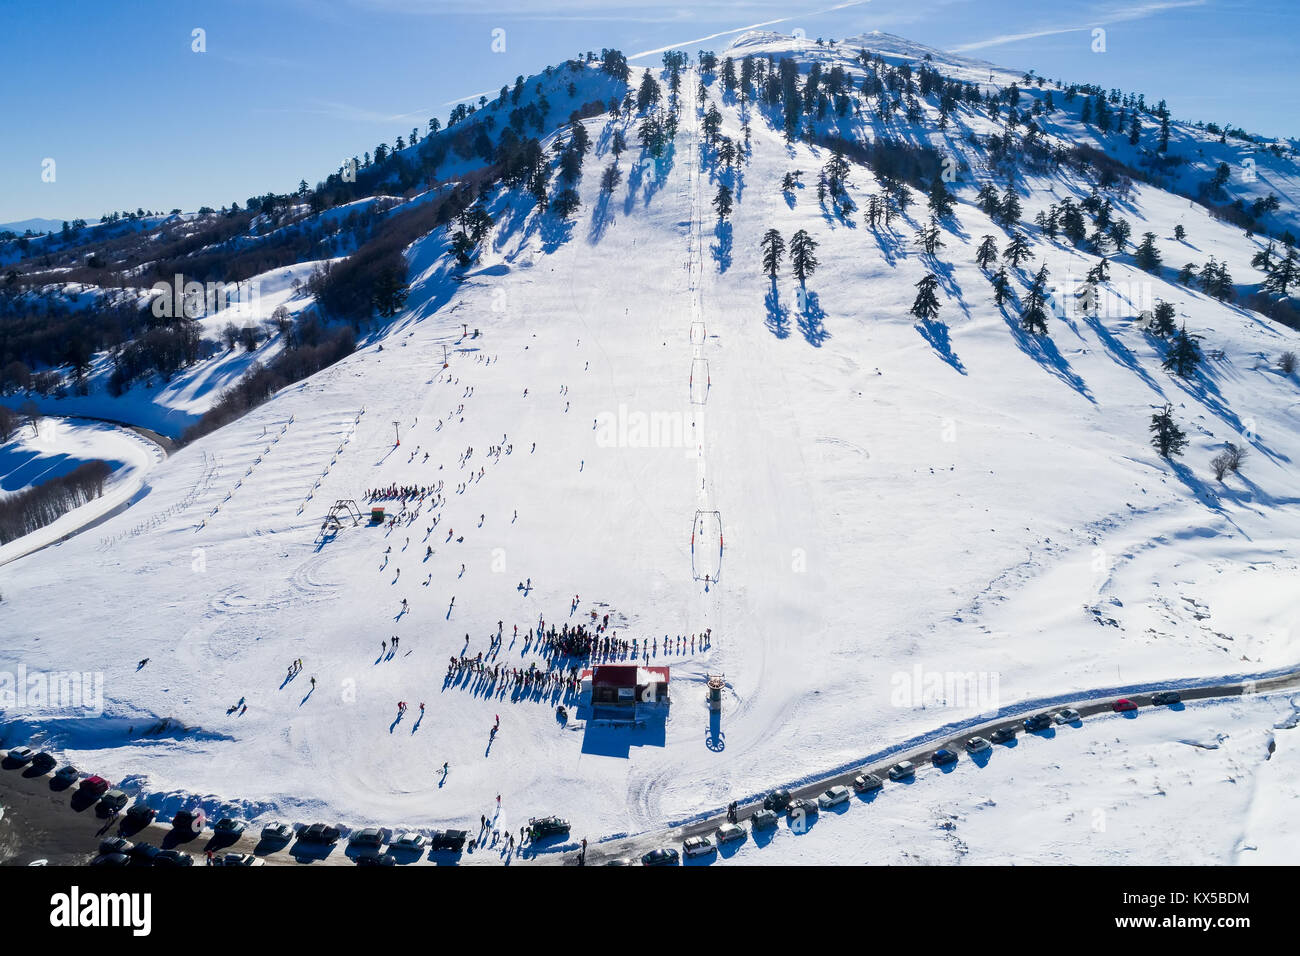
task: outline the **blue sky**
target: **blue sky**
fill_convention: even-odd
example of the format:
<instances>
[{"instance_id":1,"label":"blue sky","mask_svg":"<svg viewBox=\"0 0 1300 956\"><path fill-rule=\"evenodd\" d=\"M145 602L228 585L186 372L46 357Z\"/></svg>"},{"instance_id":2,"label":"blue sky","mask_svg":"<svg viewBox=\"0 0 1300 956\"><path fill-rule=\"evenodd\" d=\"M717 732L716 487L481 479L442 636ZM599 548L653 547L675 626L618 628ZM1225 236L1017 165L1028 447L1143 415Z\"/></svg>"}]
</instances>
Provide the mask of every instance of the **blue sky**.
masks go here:
<instances>
[{"instance_id":1,"label":"blue sky","mask_svg":"<svg viewBox=\"0 0 1300 956\"><path fill-rule=\"evenodd\" d=\"M617 47L629 55L665 47L723 49L739 28L767 23L767 29L839 38L875 29L1041 75L1146 92L1149 102L1165 97L1177 118L1225 122L1271 136L1300 136L1300 90L1292 47L1300 25L1298 0L1053 0L1045 3L998 0L864 0L860 2L768 0L728 3L647 3L642 0L276 0L49 2L4 4L0 54L7 75L0 92L5 132L0 148L0 222L36 217L92 219L112 209L218 206L269 190L288 191L304 178L314 184L347 157L445 116L456 99L490 90L590 48ZM1107 52L1092 52L1091 28L1106 28ZM191 51L193 29L206 31L206 53ZM41 182L42 161L55 159L55 182ZM505 52L492 52L493 29L505 30Z\"/></svg>"}]
</instances>

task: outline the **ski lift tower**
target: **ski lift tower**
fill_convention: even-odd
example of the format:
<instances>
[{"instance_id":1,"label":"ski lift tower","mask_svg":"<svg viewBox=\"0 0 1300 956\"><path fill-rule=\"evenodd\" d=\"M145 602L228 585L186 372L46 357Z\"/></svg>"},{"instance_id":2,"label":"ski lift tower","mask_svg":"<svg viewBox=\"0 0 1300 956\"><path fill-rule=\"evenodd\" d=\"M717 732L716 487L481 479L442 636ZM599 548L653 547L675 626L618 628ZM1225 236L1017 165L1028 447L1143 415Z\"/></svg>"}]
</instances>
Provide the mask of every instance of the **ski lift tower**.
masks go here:
<instances>
[{"instance_id":1,"label":"ski lift tower","mask_svg":"<svg viewBox=\"0 0 1300 956\"><path fill-rule=\"evenodd\" d=\"M395 429L395 447L400 446L400 429L399 431L400 421L392 421Z\"/></svg>"}]
</instances>

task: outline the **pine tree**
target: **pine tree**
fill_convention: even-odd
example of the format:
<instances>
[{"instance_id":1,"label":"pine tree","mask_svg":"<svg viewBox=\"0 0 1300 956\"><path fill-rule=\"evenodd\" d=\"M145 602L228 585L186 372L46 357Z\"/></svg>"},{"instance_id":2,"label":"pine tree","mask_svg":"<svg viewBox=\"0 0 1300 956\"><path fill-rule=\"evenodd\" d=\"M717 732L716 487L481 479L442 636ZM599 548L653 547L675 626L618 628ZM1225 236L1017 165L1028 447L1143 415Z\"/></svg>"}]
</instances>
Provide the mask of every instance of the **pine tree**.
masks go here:
<instances>
[{"instance_id":1,"label":"pine tree","mask_svg":"<svg viewBox=\"0 0 1300 956\"><path fill-rule=\"evenodd\" d=\"M1008 186L1003 195L999 212L999 218L1004 228L1013 228L1020 223L1022 214L1021 205L1017 195L1012 187Z\"/></svg>"},{"instance_id":2,"label":"pine tree","mask_svg":"<svg viewBox=\"0 0 1300 956\"><path fill-rule=\"evenodd\" d=\"M1131 227L1127 220L1121 218L1114 221L1111 225L1109 231L1109 236L1111 240L1115 245L1117 253L1122 254L1131 234Z\"/></svg>"},{"instance_id":3,"label":"pine tree","mask_svg":"<svg viewBox=\"0 0 1300 956\"><path fill-rule=\"evenodd\" d=\"M1262 289L1271 294L1284 297L1288 295L1291 287L1300 283L1300 267L1297 263L1297 254L1295 249L1289 249L1286 256L1276 263L1262 284Z\"/></svg>"},{"instance_id":4,"label":"pine tree","mask_svg":"<svg viewBox=\"0 0 1300 956\"><path fill-rule=\"evenodd\" d=\"M998 258L998 252L994 236L985 234L982 238L981 243L976 252L976 259L977 263L981 269L987 270L991 264Z\"/></svg>"},{"instance_id":5,"label":"pine tree","mask_svg":"<svg viewBox=\"0 0 1300 956\"><path fill-rule=\"evenodd\" d=\"M996 304L1001 307L1011 294L1011 283L1004 265L995 274L992 279L993 290Z\"/></svg>"},{"instance_id":6,"label":"pine tree","mask_svg":"<svg viewBox=\"0 0 1300 956\"><path fill-rule=\"evenodd\" d=\"M1260 269L1267 273L1271 272L1273 268L1273 257L1275 250L1274 242L1270 240L1265 248L1258 251L1254 254L1251 260L1251 267Z\"/></svg>"},{"instance_id":7,"label":"pine tree","mask_svg":"<svg viewBox=\"0 0 1300 956\"><path fill-rule=\"evenodd\" d=\"M732 209L732 193L728 186L724 184L720 184L716 195L712 203L717 211L720 222L724 222L729 215Z\"/></svg>"},{"instance_id":8,"label":"pine tree","mask_svg":"<svg viewBox=\"0 0 1300 956\"><path fill-rule=\"evenodd\" d=\"M1145 232L1141 243L1135 253L1135 262L1137 266L1145 271L1154 272L1160 267L1161 257L1155 245L1156 237L1153 232Z\"/></svg>"},{"instance_id":9,"label":"pine tree","mask_svg":"<svg viewBox=\"0 0 1300 956\"><path fill-rule=\"evenodd\" d=\"M941 177L935 177L929 193L928 202L929 207L935 217L941 219L951 215L955 199L944 183Z\"/></svg>"},{"instance_id":10,"label":"pine tree","mask_svg":"<svg viewBox=\"0 0 1300 956\"><path fill-rule=\"evenodd\" d=\"M1025 301L1025 307L1021 315L1021 325L1027 331L1034 334L1047 334L1047 315L1045 307L1046 297L1046 284L1049 274L1047 267L1043 265L1033 279Z\"/></svg>"},{"instance_id":11,"label":"pine tree","mask_svg":"<svg viewBox=\"0 0 1300 956\"><path fill-rule=\"evenodd\" d=\"M790 246L790 254L792 269L802 286L806 281L807 277L814 273L818 263L814 253L818 243L810 237L806 231L801 229L794 234Z\"/></svg>"},{"instance_id":12,"label":"pine tree","mask_svg":"<svg viewBox=\"0 0 1300 956\"><path fill-rule=\"evenodd\" d=\"M581 206L581 201L577 192L572 187L561 190L552 200L551 205L557 215L562 219L567 219Z\"/></svg>"},{"instance_id":13,"label":"pine tree","mask_svg":"<svg viewBox=\"0 0 1300 956\"><path fill-rule=\"evenodd\" d=\"M601 180L601 190L605 193L612 193L621 181L622 175L621 171L615 163L611 163L603 172Z\"/></svg>"},{"instance_id":14,"label":"pine tree","mask_svg":"<svg viewBox=\"0 0 1300 956\"><path fill-rule=\"evenodd\" d=\"M761 241L763 269L769 277L775 279L779 269L780 260L785 250L785 244L779 231L773 228L766 231Z\"/></svg>"},{"instance_id":15,"label":"pine tree","mask_svg":"<svg viewBox=\"0 0 1300 956\"><path fill-rule=\"evenodd\" d=\"M1011 263L1013 268L1019 268L1021 263L1034 257L1033 253L1029 246L1025 236L1015 232L1003 253L1004 258Z\"/></svg>"},{"instance_id":16,"label":"pine tree","mask_svg":"<svg viewBox=\"0 0 1300 956\"><path fill-rule=\"evenodd\" d=\"M936 276L931 273L923 277L916 285L918 292L910 312L913 316L922 321L931 321L938 318L940 306L935 292L938 282Z\"/></svg>"},{"instance_id":17,"label":"pine tree","mask_svg":"<svg viewBox=\"0 0 1300 956\"><path fill-rule=\"evenodd\" d=\"M1184 433L1173 420L1171 405L1167 403L1161 411L1152 415L1149 429L1152 433L1151 444L1161 456L1167 459L1181 454L1188 441Z\"/></svg>"},{"instance_id":18,"label":"pine tree","mask_svg":"<svg viewBox=\"0 0 1300 956\"><path fill-rule=\"evenodd\" d=\"M921 246L927 255L933 256L944 244L941 240L941 232L935 219L932 217L916 236L916 243Z\"/></svg>"},{"instance_id":19,"label":"pine tree","mask_svg":"<svg viewBox=\"0 0 1300 956\"><path fill-rule=\"evenodd\" d=\"M980 188L977 194L976 201L977 205L985 214L994 219L998 217L1001 206L1000 200L995 186L991 182L986 182Z\"/></svg>"},{"instance_id":20,"label":"pine tree","mask_svg":"<svg viewBox=\"0 0 1300 956\"><path fill-rule=\"evenodd\" d=\"M1158 299L1155 304L1150 330L1156 336L1166 338L1176 333L1177 327L1174 322L1175 309L1172 304Z\"/></svg>"},{"instance_id":21,"label":"pine tree","mask_svg":"<svg viewBox=\"0 0 1300 956\"><path fill-rule=\"evenodd\" d=\"M1191 375L1202 360L1201 353L1197 343L1201 336L1187 333L1185 325L1174 334L1171 346L1162 365L1165 369L1185 378Z\"/></svg>"}]
</instances>

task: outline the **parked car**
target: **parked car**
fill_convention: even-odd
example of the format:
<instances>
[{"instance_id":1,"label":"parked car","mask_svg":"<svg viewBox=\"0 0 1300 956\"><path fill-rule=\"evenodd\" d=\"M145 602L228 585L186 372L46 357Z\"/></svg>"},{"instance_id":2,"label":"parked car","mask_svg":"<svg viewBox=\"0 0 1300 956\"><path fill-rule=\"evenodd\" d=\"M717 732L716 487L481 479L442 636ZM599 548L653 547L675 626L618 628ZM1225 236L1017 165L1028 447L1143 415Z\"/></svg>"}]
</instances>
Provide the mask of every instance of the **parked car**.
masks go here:
<instances>
[{"instance_id":1,"label":"parked car","mask_svg":"<svg viewBox=\"0 0 1300 956\"><path fill-rule=\"evenodd\" d=\"M716 834L716 838L719 845L740 841L745 839L745 830L737 824L733 823L724 823L718 827Z\"/></svg>"},{"instance_id":2,"label":"parked car","mask_svg":"<svg viewBox=\"0 0 1300 956\"><path fill-rule=\"evenodd\" d=\"M789 790L785 789L772 790L764 799L762 808L774 811L778 813L783 812L789 806L791 799L791 794Z\"/></svg>"},{"instance_id":3,"label":"parked car","mask_svg":"<svg viewBox=\"0 0 1300 956\"><path fill-rule=\"evenodd\" d=\"M750 819L752 828L756 831L766 830L775 828L778 824L778 816L775 811L768 809L760 809L753 814Z\"/></svg>"},{"instance_id":4,"label":"parked car","mask_svg":"<svg viewBox=\"0 0 1300 956\"><path fill-rule=\"evenodd\" d=\"M913 763L906 760L896 764L889 769L888 774L891 780L895 781L899 781L913 776L915 772L915 767Z\"/></svg>"},{"instance_id":5,"label":"parked car","mask_svg":"<svg viewBox=\"0 0 1300 956\"><path fill-rule=\"evenodd\" d=\"M353 846L364 847L373 847L377 848L382 846L384 841L384 835L382 830L373 827L360 830L353 833L350 838L350 843Z\"/></svg>"},{"instance_id":6,"label":"parked car","mask_svg":"<svg viewBox=\"0 0 1300 956\"><path fill-rule=\"evenodd\" d=\"M147 842L142 842L134 845L127 855L130 857L132 863L138 865L150 865L161 852L159 848Z\"/></svg>"},{"instance_id":7,"label":"parked car","mask_svg":"<svg viewBox=\"0 0 1300 956\"><path fill-rule=\"evenodd\" d=\"M30 762L36 754L31 748L25 746L21 746L9 750L7 756L9 760L20 765L24 765Z\"/></svg>"},{"instance_id":8,"label":"parked car","mask_svg":"<svg viewBox=\"0 0 1300 956\"><path fill-rule=\"evenodd\" d=\"M679 855L676 849L664 847L652 850L643 855L641 859L642 864L646 866L675 866L679 864Z\"/></svg>"},{"instance_id":9,"label":"parked car","mask_svg":"<svg viewBox=\"0 0 1300 956\"><path fill-rule=\"evenodd\" d=\"M261 833L262 840L269 842L279 842L284 843L289 841L293 838L294 834L292 827L287 824L279 822L270 822L263 827Z\"/></svg>"},{"instance_id":10,"label":"parked car","mask_svg":"<svg viewBox=\"0 0 1300 956\"><path fill-rule=\"evenodd\" d=\"M1069 724L1081 720L1081 714L1076 710L1070 708L1066 708L1054 714L1054 720L1058 725Z\"/></svg>"},{"instance_id":11,"label":"parked car","mask_svg":"<svg viewBox=\"0 0 1300 956\"><path fill-rule=\"evenodd\" d=\"M817 802L820 807L824 809L828 809L847 802L851 796L851 792L847 786L838 785L830 788L824 792L817 798Z\"/></svg>"},{"instance_id":12,"label":"parked car","mask_svg":"<svg viewBox=\"0 0 1300 956\"><path fill-rule=\"evenodd\" d=\"M106 792L100 798L97 805L96 812L101 816L109 816L122 810L128 802L128 796L121 790L114 789Z\"/></svg>"},{"instance_id":13,"label":"parked car","mask_svg":"<svg viewBox=\"0 0 1300 956\"><path fill-rule=\"evenodd\" d=\"M127 822L133 826L141 828L149 824L154 818L156 814L156 810L142 803L137 803L128 808L125 817Z\"/></svg>"},{"instance_id":14,"label":"parked car","mask_svg":"<svg viewBox=\"0 0 1300 956\"><path fill-rule=\"evenodd\" d=\"M265 865L263 860L253 854L246 854L234 852L225 853L218 865L231 866L252 867Z\"/></svg>"},{"instance_id":15,"label":"parked car","mask_svg":"<svg viewBox=\"0 0 1300 956\"><path fill-rule=\"evenodd\" d=\"M468 832L461 830L445 830L443 831L435 831L430 838L430 846L433 851L446 851L461 852L468 837Z\"/></svg>"},{"instance_id":16,"label":"parked car","mask_svg":"<svg viewBox=\"0 0 1300 956\"><path fill-rule=\"evenodd\" d=\"M135 844L122 838L111 838L103 840L99 847L100 855L118 854L127 855Z\"/></svg>"},{"instance_id":17,"label":"parked car","mask_svg":"<svg viewBox=\"0 0 1300 956\"><path fill-rule=\"evenodd\" d=\"M31 763L31 767L41 773L45 773L52 769L57 765L57 761L55 757L47 752L40 752L33 757Z\"/></svg>"},{"instance_id":18,"label":"parked car","mask_svg":"<svg viewBox=\"0 0 1300 956\"><path fill-rule=\"evenodd\" d=\"M557 835L563 835L567 836L570 832L570 825L568 821L556 816L529 819L529 837L535 841Z\"/></svg>"},{"instance_id":19,"label":"parked car","mask_svg":"<svg viewBox=\"0 0 1300 956\"><path fill-rule=\"evenodd\" d=\"M94 858L89 865L111 867L125 866L131 863L131 858L125 854L117 853L112 854L102 854Z\"/></svg>"},{"instance_id":20,"label":"parked car","mask_svg":"<svg viewBox=\"0 0 1300 956\"><path fill-rule=\"evenodd\" d=\"M396 835L395 839L390 844L390 850L413 852L422 852L428 841L426 837L421 834L413 832L403 832Z\"/></svg>"},{"instance_id":21,"label":"parked car","mask_svg":"<svg viewBox=\"0 0 1300 956\"><path fill-rule=\"evenodd\" d=\"M1152 705L1171 705L1181 702L1181 695L1175 691L1160 691L1152 695Z\"/></svg>"},{"instance_id":22,"label":"parked car","mask_svg":"<svg viewBox=\"0 0 1300 956\"><path fill-rule=\"evenodd\" d=\"M96 775L92 775L83 779L79 786L79 792L83 792L97 797L110 789L110 785L108 781L100 776Z\"/></svg>"},{"instance_id":23,"label":"parked car","mask_svg":"<svg viewBox=\"0 0 1300 956\"><path fill-rule=\"evenodd\" d=\"M1052 717L1050 713L1041 713L1032 716L1024 720L1024 727L1027 732L1035 732L1047 729L1053 725Z\"/></svg>"},{"instance_id":24,"label":"parked car","mask_svg":"<svg viewBox=\"0 0 1300 956\"><path fill-rule=\"evenodd\" d=\"M1009 742L1014 740L1017 735L1016 728L1012 726L996 728L990 735L991 742L995 744L1000 744Z\"/></svg>"},{"instance_id":25,"label":"parked car","mask_svg":"<svg viewBox=\"0 0 1300 956\"><path fill-rule=\"evenodd\" d=\"M801 817L806 818L816 816L819 810L817 801L810 799L801 799L791 800L787 808L787 813L790 818L797 819Z\"/></svg>"},{"instance_id":26,"label":"parked car","mask_svg":"<svg viewBox=\"0 0 1300 956\"><path fill-rule=\"evenodd\" d=\"M878 777L871 773L862 773L855 778L853 782L853 787L856 792L860 793L866 793L878 790L883 786L883 781Z\"/></svg>"},{"instance_id":27,"label":"parked car","mask_svg":"<svg viewBox=\"0 0 1300 956\"><path fill-rule=\"evenodd\" d=\"M59 769L54 776L55 781L65 785L70 785L78 780L80 774L78 770L75 766L69 764Z\"/></svg>"},{"instance_id":28,"label":"parked car","mask_svg":"<svg viewBox=\"0 0 1300 956\"><path fill-rule=\"evenodd\" d=\"M177 810L172 819L172 828L182 833L188 832L197 835L203 830L206 818L203 808L192 808Z\"/></svg>"},{"instance_id":29,"label":"parked car","mask_svg":"<svg viewBox=\"0 0 1300 956\"><path fill-rule=\"evenodd\" d=\"M977 735L967 740L965 744L965 748L969 754L975 754L990 750L992 745L988 739Z\"/></svg>"},{"instance_id":30,"label":"parked car","mask_svg":"<svg viewBox=\"0 0 1300 956\"><path fill-rule=\"evenodd\" d=\"M707 855L716 851L716 849L712 841L707 836L701 835L697 835L686 838L683 842L683 851L687 857L693 857Z\"/></svg>"},{"instance_id":31,"label":"parked car","mask_svg":"<svg viewBox=\"0 0 1300 956\"><path fill-rule=\"evenodd\" d=\"M157 867L189 867L193 865L193 858L191 854L175 849L167 849L159 852L153 860L153 865Z\"/></svg>"},{"instance_id":32,"label":"parked car","mask_svg":"<svg viewBox=\"0 0 1300 956\"><path fill-rule=\"evenodd\" d=\"M636 864L636 862L633 858L627 857L621 857L608 860L602 865L609 866L632 866Z\"/></svg>"},{"instance_id":33,"label":"parked car","mask_svg":"<svg viewBox=\"0 0 1300 956\"><path fill-rule=\"evenodd\" d=\"M1122 698L1115 701L1113 707L1114 712L1123 712L1134 711L1138 709L1136 704L1131 700L1126 698Z\"/></svg>"},{"instance_id":34,"label":"parked car","mask_svg":"<svg viewBox=\"0 0 1300 956\"><path fill-rule=\"evenodd\" d=\"M337 843L340 838L341 834L337 828L323 824L317 823L309 826L300 831L298 836L300 841L311 843L318 843L330 845Z\"/></svg>"},{"instance_id":35,"label":"parked car","mask_svg":"<svg viewBox=\"0 0 1300 956\"><path fill-rule=\"evenodd\" d=\"M224 817L217 821L213 827L214 833L221 835L237 838L245 832L246 827L246 823L228 817Z\"/></svg>"},{"instance_id":36,"label":"parked car","mask_svg":"<svg viewBox=\"0 0 1300 956\"><path fill-rule=\"evenodd\" d=\"M933 753L932 758L932 763L936 766L941 766L954 763L958 760L958 755L955 751L945 748L940 748Z\"/></svg>"},{"instance_id":37,"label":"parked car","mask_svg":"<svg viewBox=\"0 0 1300 956\"><path fill-rule=\"evenodd\" d=\"M391 854L385 853L374 853L372 854L359 854L354 859L355 864L359 866L396 866L396 860Z\"/></svg>"}]
</instances>

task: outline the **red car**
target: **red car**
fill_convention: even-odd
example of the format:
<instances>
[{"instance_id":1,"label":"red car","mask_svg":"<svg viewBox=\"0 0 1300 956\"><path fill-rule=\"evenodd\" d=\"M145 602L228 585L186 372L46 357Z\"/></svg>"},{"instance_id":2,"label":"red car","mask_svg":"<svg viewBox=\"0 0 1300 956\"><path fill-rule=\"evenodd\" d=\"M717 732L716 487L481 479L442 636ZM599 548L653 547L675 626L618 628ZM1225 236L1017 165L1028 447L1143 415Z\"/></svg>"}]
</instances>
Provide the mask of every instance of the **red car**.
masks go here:
<instances>
[{"instance_id":1,"label":"red car","mask_svg":"<svg viewBox=\"0 0 1300 956\"><path fill-rule=\"evenodd\" d=\"M98 796L106 792L110 787L109 782L103 778L97 775L92 775L82 780L79 786L79 790Z\"/></svg>"},{"instance_id":2,"label":"red car","mask_svg":"<svg viewBox=\"0 0 1300 956\"><path fill-rule=\"evenodd\" d=\"M1132 701L1126 698L1122 698L1114 702L1113 709L1116 712L1122 712L1133 711L1137 709L1137 705Z\"/></svg>"}]
</instances>

